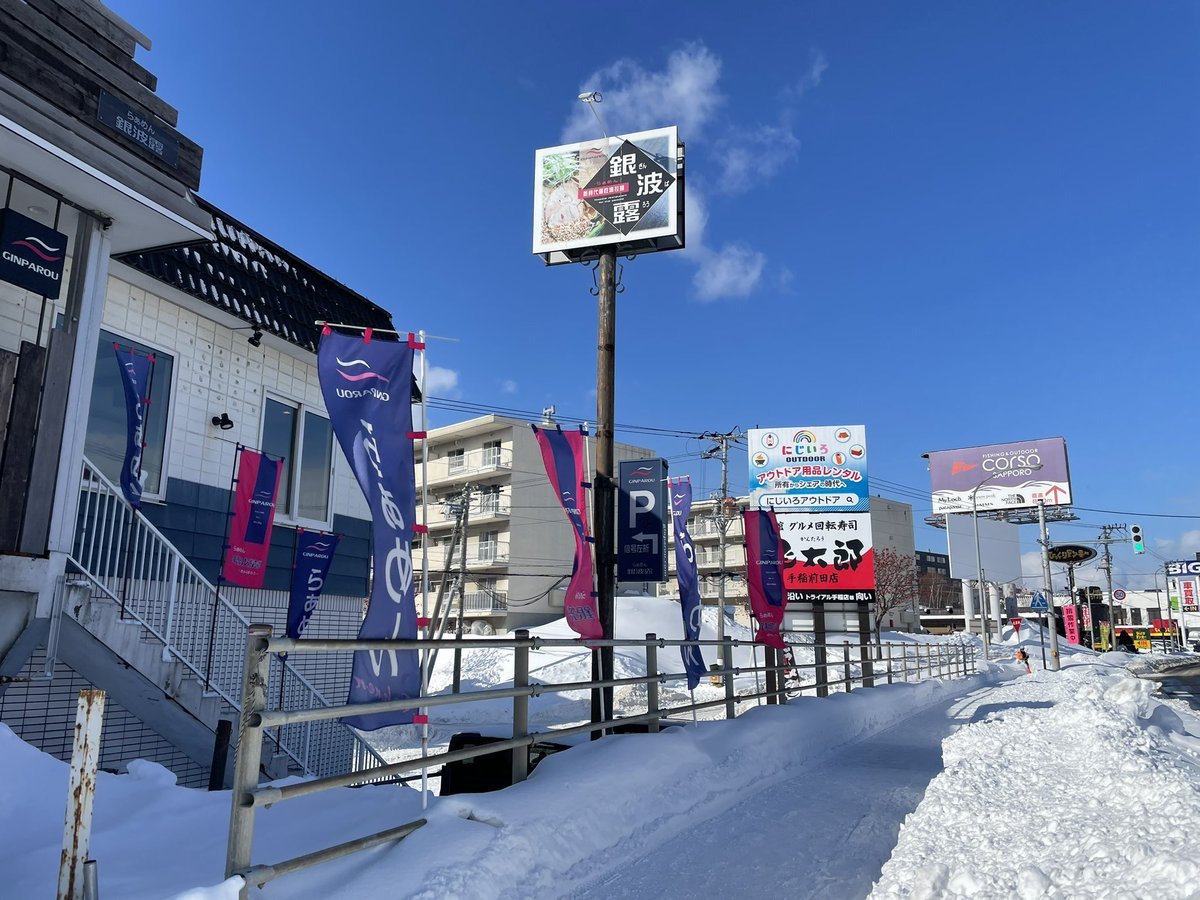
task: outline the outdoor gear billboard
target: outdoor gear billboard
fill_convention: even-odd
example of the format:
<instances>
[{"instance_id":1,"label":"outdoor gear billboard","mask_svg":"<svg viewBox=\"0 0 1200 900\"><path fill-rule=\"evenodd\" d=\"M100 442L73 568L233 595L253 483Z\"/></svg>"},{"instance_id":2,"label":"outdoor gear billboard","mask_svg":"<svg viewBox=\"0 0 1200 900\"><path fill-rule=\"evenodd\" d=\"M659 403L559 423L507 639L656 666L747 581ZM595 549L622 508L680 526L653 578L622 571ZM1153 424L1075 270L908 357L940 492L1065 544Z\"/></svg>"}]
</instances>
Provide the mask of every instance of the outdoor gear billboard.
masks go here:
<instances>
[{"instance_id":1,"label":"outdoor gear billboard","mask_svg":"<svg viewBox=\"0 0 1200 900\"><path fill-rule=\"evenodd\" d=\"M533 252L552 264L578 261L587 250L618 244L620 253L625 255L683 247L682 184L678 169L679 142L675 126L537 150L535 156L535 184L533 230Z\"/></svg>"},{"instance_id":2,"label":"outdoor gear billboard","mask_svg":"<svg viewBox=\"0 0 1200 900\"><path fill-rule=\"evenodd\" d=\"M1069 505L1072 501L1066 447L1063 437L931 452L927 454L931 476L933 513L971 513L973 508L982 511L1027 508L1036 508L1041 500L1046 506Z\"/></svg>"},{"instance_id":3,"label":"outdoor gear billboard","mask_svg":"<svg viewBox=\"0 0 1200 900\"><path fill-rule=\"evenodd\" d=\"M874 552L869 507L865 426L858 425L752 429L748 433L749 479L751 506L777 512L783 553L783 574L788 603L808 602L869 604L875 600Z\"/></svg>"}]
</instances>

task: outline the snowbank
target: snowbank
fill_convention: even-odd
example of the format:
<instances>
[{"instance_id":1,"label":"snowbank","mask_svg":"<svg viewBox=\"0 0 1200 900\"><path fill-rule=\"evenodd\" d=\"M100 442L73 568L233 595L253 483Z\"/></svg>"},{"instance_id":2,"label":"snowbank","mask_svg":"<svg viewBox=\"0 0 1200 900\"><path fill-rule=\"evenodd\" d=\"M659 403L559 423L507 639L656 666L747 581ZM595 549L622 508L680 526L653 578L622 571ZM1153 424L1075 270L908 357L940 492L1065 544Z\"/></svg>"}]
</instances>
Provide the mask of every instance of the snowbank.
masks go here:
<instances>
[{"instance_id":1,"label":"snowbank","mask_svg":"<svg viewBox=\"0 0 1200 900\"><path fill-rule=\"evenodd\" d=\"M993 688L990 717L957 732L943 743L945 771L931 783L921 804L902 827L899 841L871 896L875 898L1147 897L1192 898L1200 882L1200 861L1196 855L1196 836L1200 831L1200 720L1179 702L1154 700L1155 684L1125 674L1118 668L1129 655L1114 653L1101 655L1093 665L1068 665L1059 673L1040 673Z\"/></svg>"}]
</instances>

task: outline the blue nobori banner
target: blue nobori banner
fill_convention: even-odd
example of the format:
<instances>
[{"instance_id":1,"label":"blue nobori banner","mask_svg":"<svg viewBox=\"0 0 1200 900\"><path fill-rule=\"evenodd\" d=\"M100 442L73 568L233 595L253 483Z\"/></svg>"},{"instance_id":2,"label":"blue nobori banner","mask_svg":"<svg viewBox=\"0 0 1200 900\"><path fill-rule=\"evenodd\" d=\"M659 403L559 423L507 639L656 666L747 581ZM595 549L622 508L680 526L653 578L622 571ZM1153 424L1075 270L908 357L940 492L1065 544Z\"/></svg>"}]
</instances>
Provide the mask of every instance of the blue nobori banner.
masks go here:
<instances>
[{"instance_id":1,"label":"blue nobori banner","mask_svg":"<svg viewBox=\"0 0 1200 900\"><path fill-rule=\"evenodd\" d=\"M369 331L362 336L345 336L326 329L318 347L318 369L322 393L335 435L371 508L374 563L373 588L359 638L416 639L417 631L411 546L415 516L415 485L411 401L414 350L411 343L372 339ZM419 697L421 684L417 652L413 651L356 651L347 704ZM345 717L343 722L366 731L413 721L414 710Z\"/></svg>"},{"instance_id":2,"label":"blue nobori banner","mask_svg":"<svg viewBox=\"0 0 1200 900\"><path fill-rule=\"evenodd\" d=\"M748 433L749 484L752 507L780 512L868 512L867 448L864 425L752 429Z\"/></svg>"},{"instance_id":3,"label":"blue nobori banner","mask_svg":"<svg viewBox=\"0 0 1200 900\"><path fill-rule=\"evenodd\" d=\"M153 355L140 354L131 348L123 352L120 346L114 342L113 347L121 372L127 415L127 448L120 475L120 485L125 499L135 509L140 509L143 490L141 479L142 457L145 445L145 421L149 399L150 384L155 360Z\"/></svg>"},{"instance_id":4,"label":"blue nobori banner","mask_svg":"<svg viewBox=\"0 0 1200 900\"><path fill-rule=\"evenodd\" d=\"M617 525L617 581L665 581L667 572L666 540L667 534L667 460L660 458L642 460L627 460L619 462Z\"/></svg>"},{"instance_id":5,"label":"blue nobori banner","mask_svg":"<svg viewBox=\"0 0 1200 900\"><path fill-rule=\"evenodd\" d=\"M693 543L687 528L692 502L692 490L690 480L676 479L670 483L670 496L677 574L685 640L698 640L700 635L701 607L696 560ZM680 646L682 658L688 678L689 690L694 690L706 669L701 651L698 646Z\"/></svg>"},{"instance_id":6,"label":"blue nobori banner","mask_svg":"<svg viewBox=\"0 0 1200 900\"><path fill-rule=\"evenodd\" d=\"M340 536L333 533L300 530L297 535L296 554L290 595L286 633L287 637L297 639L303 634L318 604Z\"/></svg>"}]
</instances>

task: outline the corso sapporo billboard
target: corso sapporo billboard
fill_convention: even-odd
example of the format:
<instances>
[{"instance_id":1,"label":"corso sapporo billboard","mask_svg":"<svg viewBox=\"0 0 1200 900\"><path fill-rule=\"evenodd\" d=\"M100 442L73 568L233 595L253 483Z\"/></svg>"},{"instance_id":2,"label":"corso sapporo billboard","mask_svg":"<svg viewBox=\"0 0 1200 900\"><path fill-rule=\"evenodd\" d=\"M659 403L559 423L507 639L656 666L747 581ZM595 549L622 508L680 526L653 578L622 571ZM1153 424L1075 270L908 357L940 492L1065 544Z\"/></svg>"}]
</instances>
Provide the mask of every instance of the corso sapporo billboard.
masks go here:
<instances>
[{"instance_id":1,"label":"corso sapporo billboard","mask_svg":"<svg viewBox=\"0 0 1200 900\"><path fill-rule=\"evenodd\" d=\"M970 513L974 509L981 511L1038 507L1039 500L1047 506L1068 505L1072 502L1068 462L1064 438L1058 437L1036 440L931 452L927 454L931 477L933 513Z\"/></svg>"}]
</instances>

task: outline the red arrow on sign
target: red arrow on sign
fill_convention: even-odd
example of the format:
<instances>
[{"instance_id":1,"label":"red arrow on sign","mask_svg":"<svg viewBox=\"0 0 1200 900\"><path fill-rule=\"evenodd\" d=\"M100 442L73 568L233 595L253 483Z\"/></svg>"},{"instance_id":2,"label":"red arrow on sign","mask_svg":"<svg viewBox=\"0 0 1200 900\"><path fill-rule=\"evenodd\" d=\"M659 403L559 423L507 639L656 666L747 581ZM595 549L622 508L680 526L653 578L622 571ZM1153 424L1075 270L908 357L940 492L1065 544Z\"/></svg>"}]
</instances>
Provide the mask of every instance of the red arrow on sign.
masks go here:
<instances>
[{"instance_id":1,"label":"red arrow on sign","mask_svg":"<svg viewBox=\"0 0 1200 900\"><path fill-rule=\"evenodd\" d=\"M1011 617L1010 622L1015 632L1019 632L1022 623L1022 619L1018 617Z\"/></svg>"},{"instance_id":2,"label":"red arrow on sign","mask_svg":"<svg viewBox=\"0 0 1200 900\"><path fill-rule=\"evenodd\" d=\"M1046 496L1050 498L1052 503L1056 505L1061 504L1061 497L1067 495L1067 492L1055 484L1050 487L1046 492Z\"/></svg>"}]
</instances>

